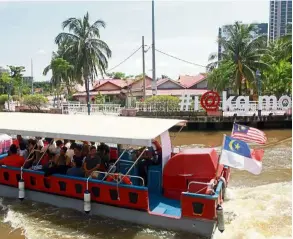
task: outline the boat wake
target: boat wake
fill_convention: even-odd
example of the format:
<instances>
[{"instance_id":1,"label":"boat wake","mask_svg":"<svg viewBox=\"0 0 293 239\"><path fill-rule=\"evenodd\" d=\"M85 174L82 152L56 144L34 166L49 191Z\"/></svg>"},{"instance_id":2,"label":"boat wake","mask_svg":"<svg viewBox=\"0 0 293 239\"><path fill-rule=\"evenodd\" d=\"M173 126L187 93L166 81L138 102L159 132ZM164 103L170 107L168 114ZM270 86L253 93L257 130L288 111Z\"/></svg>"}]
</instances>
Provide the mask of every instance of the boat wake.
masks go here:
<instances>
[{"instance_id":1,"label":"boat wake","mask_svg":"<svg viewBox=\"0 0 293 239\"><path fill-rule=\"evenodd\" d=\"M1 202L3 219L3 223L9 224L14 229L20 229L27 239L37 239L41 238L46 239L52 238L59 239L94 239L118 238L149 239L161 238L168 239L200 239L193 235L185 234L181 234L142 227L98 217L87 217L83 214L70 210L61 209L46 205L24 201L20 204L18 200L8 200L6 199ZM224 205L226 225L226 230L222 234L217 230L215 234L215 239L283 239L292 238L291 228L292 214L292 189L291 182L282 182L254 187L234 188L227 190L227 200Z\"/></svg>"},{"instance_id":2,"label":"boat wake","mask_svg":"<svg viewBox=\"0 0 293 239\"><path fill-rule=\"evenodd\" d=\"M224 233L216 232L215 239L283 239L292 238L292 187L291 182L285 182L281 183L277 183L259 186L252 188L227 189L227 194L228 200L224 203L224 208L226 216L226 229Z\"/></svg>"}]
</instances>

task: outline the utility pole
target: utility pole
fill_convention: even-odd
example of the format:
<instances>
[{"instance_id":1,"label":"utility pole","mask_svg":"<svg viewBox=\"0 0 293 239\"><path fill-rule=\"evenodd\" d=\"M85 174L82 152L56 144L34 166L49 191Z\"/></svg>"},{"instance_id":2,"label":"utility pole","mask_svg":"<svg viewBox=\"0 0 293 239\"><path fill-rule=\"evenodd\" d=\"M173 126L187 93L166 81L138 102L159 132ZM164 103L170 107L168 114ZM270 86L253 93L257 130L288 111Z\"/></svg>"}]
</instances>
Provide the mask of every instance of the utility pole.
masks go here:
<instances>
[{"instance_id":1,"label":"utility pole","mask_svg":"<svg viewBox=\"0 0 293 239\"><path fill-rule=\"evenodd\" d=\"M33 61L31 57L31 81L32 79L31 88L31 94L34 94L33 80Z\"/></svg>"},{"instance_id":2,"label":"utility pole","mask_svg":"<svg viewBox=\"0 0 293 239\"><path fill-rule=\"evenodd\" d=\"M146 96L146 86L145 71L145 47L144 40L144 36L142 36L142 56L143 72L143 98L145 102Z\"/></svg>"},{"instance_id":3,"label":"utility pole","mask_svg":"<svg viewBox=\"0 0 293 239\"><path fill-rule=\"evenodd\" d=\"M152 94L155 95L157 94L156 75L156 69L155 52L155 5L154 0L152 0L152 79Z\"/></svg>"},{"instance_id":4,"label":"utility pole","mask_svg":"<svg viewBox=\"0 0 293 239\"><path fill-rule=\"evenodd\" d=\"M261 95L261 78L260 80L261 75L259 69L257 69L256 74L256 78L258 86L258 108L259 106L260 104L259 100ZM261 117L261 109L259 108L258 109L258 116ZM262 102L261 103L262 105Z\"/></svg>"}]
</instances>

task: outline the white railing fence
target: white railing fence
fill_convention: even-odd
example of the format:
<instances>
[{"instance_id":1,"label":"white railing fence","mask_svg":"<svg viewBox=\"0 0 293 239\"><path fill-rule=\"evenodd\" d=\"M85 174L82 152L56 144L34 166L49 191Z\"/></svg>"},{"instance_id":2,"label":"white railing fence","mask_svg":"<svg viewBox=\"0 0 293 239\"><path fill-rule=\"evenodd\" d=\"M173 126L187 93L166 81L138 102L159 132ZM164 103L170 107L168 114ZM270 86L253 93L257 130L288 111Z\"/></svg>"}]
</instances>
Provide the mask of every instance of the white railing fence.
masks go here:
<instances>
[{"instance_id":1,"label":"white railing fence","mask_svg":"<svg viewBox=\"0 0 293 239\"><path fill-rule=\"evenodd\" d=\"M91 104L91 108L90 109L91 115L102 115L100 114L109 115L120 115L121 107L119 104ZM77 104L68 103L64 103L66 104L62 104L62 114L88 114L88 109L87 104L75 103Z\"/></svg>"},{"instance_id":2,"label":"white railing fence","mask_svg":"<svg viewBox=\"0 0 293 239\"><path fill-rule=\"evenodd\" d=\"M137 111L146 112L179 112L180 110L180 106L175 105L171 105L167 103L152 103L138 102L137 101L136 106ZM255 113L257 116L258 110L258 102L256 101L250 101L249 108L248 106L248 111L244 109L244 104L240 102L240 107L237 107L236 102L232 102L232 106L231 109L227 108L227 109L223 111L223 116L234 116L232 115L236 114L239 116L253 116ZM287 113L291 114L291 110L284 110L282 104L281 106L278 102L276 107L275 109L272 103L267 103L263 102L262 107L262 115L268 115L272 113L274 115L283 115ZM206 110L202 108L200 104L199 103L197 112L203 112ZM189 112L193 112L195 107L191 104L188 110ZM222 101L220 104L219 110L222 110Z\"/></svg>"}]
</instances>

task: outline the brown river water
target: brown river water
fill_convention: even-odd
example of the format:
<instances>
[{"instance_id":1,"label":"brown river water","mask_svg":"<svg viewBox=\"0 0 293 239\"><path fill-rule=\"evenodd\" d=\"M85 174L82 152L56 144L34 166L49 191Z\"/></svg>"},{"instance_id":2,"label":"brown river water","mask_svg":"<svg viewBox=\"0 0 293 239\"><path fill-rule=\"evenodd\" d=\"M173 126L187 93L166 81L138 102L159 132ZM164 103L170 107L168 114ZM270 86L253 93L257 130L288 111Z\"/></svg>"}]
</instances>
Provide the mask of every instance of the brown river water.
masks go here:
<instances>
[{"instance_id":1,"label":"brown river water","mask_svg":"<svg viewBox=\"0 0 293 239\"><path fill-rule=\"evenodd\" d=\"M268 144L265 148L265 156L263 162L263 171L261 175L256 176L244 171L233 170L227 194L228 198L224 205L226 225L225 233L216 232L215 239L279 239L292 238L292 145L292 130L267 130ZM84 214L71 210L66 210L38 203L26 201L21 203L16 199L2 199L0 201L2 208L0 212L0 239L119 239L202 239L193 235L157 229L120 222L98 217L89 217ZM230 132L197 132L182 132L173 139L173 145L184 147L198 147L209 146L220 150L223 134L230 135Z\"/></svg>"}]
</instances>

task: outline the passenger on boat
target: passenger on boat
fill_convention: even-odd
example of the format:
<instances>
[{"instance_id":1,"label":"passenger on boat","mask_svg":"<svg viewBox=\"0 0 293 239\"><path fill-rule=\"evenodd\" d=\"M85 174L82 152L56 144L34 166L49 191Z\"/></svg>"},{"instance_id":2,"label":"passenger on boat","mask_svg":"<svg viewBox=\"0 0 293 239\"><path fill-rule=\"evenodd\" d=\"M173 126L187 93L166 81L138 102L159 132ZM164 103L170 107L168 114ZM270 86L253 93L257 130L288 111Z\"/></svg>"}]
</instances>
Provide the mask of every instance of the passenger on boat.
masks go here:
<instances>
[{"instance_id":1,"label":"passenger on boat","mask_svg":"<svg viewBox=\"0 0 293 239\"><path fill-rule=\"evenodd\" d=\"M118 183L122 178L122 183L125 184L132 185L132 183L129 177L128 176L124 176L124 175L120 173L117 173L113 174L109 175L111 174L109 174L106 179L107 182L116 182Z\"/></svg>"},{"instance_id":2,"label":"passenger on boat","mask_svg":"<svg viewBox=\"0 0 293 239\"><path fill-rule=\"evenodd\" d=\"M45 138L45 140L48 144L49 146L48 150L52 153L54 153L56 149L57 145L56 147L56 141L55 143L54 139L50 138Z\"/></svg>"},{"instance_id":3,"label":"passenger on boat","mask_svg":"<svg viewBox=\"0 0 293 239\"><path fill-rule=\"evenodd\" d=\"M85 174L82 168L82 163L83 165L82 161L77 159L78 160L74 160L73 165L74 165L73 167L68 169L66 174L69 176L78 177L84 177L85 175Z\"/></svg>"},{"instance_id":4,"label":"passenger on boat","mask_svg":"<svg viewBox=\"0 0 293 239\"><path fill-rule=\"evenodd\" d=\"M57 140L56 143L56 148L55 152L56 156L60 156L59 155L63 146L63 142L61 140Z\"/></svg>"},{"instance_id":5,"label":"passenger on boat","mask_svg":"<svg viewBox=\"0 0 293 239\"><path fill-rule=\"evenodd\" d=\"M91 146L90 148L90 152L88 156L86 158L84 162L83 168L84 168L85 173L87 177L91 175L93 171L95 171L99 169L100 168L101 160L100 156L97 154L97 150L95 146Z\"/></svg>"},{"instance_id":6,"label":"passenger on boat","mask_svg":"<svg viewBox=\"0 0 293 239\"><path fill-rule=\"evenodd\" d=\"M104 172L108 171L109 167L110 155L110 151L109 146L104 143L100 143L99 147L98 148L98 152L101 159L101 162L99 170Z\"/></svg>"},{"instance_id":7,"label":"passenger on boat","mask_svg":"<svg viewBox=\"0 0 293 239\"><path fill-rule=\"evenodd\" d=\"M90 147L88 143L86 141L86 144L84 140L84 143L82 147L82 155L84 158L84 160L86 156L87 157L88 156L90 151Z\"/></svg>"},{"instance_id":8,"label":"passenger on boat","mask_svg":"<svg viewBox=\"0 0 293 239\"><path fill-rule=\"evenodd\" d=\"M152 165L160 165L162 162L162 149L158 141L154 140L152 142L152 147L148 147L144 154L142 156L138 163L138 172L139 176L143 178L145 182L145 185L147 185L148 179L147 177L148 173L148 167ZM138 156L141 152L141 149L138 153Z\"/></svg>"},{"instance_id":9,"label":"passenger on boat","mask_svg":"<svg viewBox=\"0 0 293 239\"><path fill-rule=\"evenodd\" d=\"M25 162L24 167L24 168L28 169L32 167L33 163L37 158L37 151L36 153L37 148L37 144L36 140L33 139L29 139L28 142L28 157Z\"/></svg>"},{"instance_id":10,"label":"passenger on boat","mask_svg":"<svg viewBox=\"0 0 293 239\"><path fill-rule=\"evenodd\" d=\"M76 147L74 149L74 154L72 158L72 162L74 162L78 160L82 162L83 164L84 157L82 155L82 146L80 145L76 145Z\"/></svg>"},{"instance_id":11,"label":"passenger on boat","mask_svg":"<svg viewBox=\"0 0 293 239\"><path fill-rule=\"evenodd\" d=\"M23 157L24 157L25 161L26 160L28 156L28 152L27 147L24 143L25 142L21 142L19 145L19 149L18 154Z\"/></svg>"},{"instance_id":12,"label":"passenger on boat","mask_svg":"<svg viewBox=\"0 0 293 239\"><path fill-rule=\"evenodd\" d=\"M40 150L44 147L44 143L42 137L36 137L38 149Z\"/></svg>"},{"instance_id":13,"label":"passenger on boat","mask_svg":"<svg viewBox=\"0 0 293 239\"><path fill-rule=\"evenodd\" d=\"M62 174L66 174L66 173L69 167L70 169L71 164L71 160L66 154L67 149L66 147L62 147L60 153L57 157L55 162L56 168L56 173Z\"/></svg>"},{"instance_id":14,"label":"passenger on boat","mask_svg":"<svg viewBox=\"0 0 293 239\"><path fill-rule=\"evenodd\" d=\"M71 142L70 149L69 147L66 153L67 156L72 160L72 159L74 155L74 150L77 145L74 141L72 144Z\"/></svg>"},{"instance_id":15,"label":"passenger on boat","mask_svg":"<svg viewBox=\"0 0 293 239\"><path fill-rule=\"evenodd\" d=\"M1 160L0 161L0 165L4 165L14 167L21 168L23 165L25 161L25 159L21 156L17 154L18 150L16 145L14 144L13 143L10 147L9 152L10 152L9 156L6 157Z\"/></svg>"},{"instance_id":16,"label":"passenger on boat","mask_svg":"<svg viewBox=\"0 0 293 239\"><path fill-rule=\"evenodd\" d=\"M64 145L68 150L70 148L71 144L69 140L68 139L64 139Z\"/></svg>"},{"instance_id":17,"label":"passenger on boat","mask_svg":"<svg viewBox=\"0 0 293 239\"><path fill-rule=\"evenodd\" d=\"M18 146L21 142L24 143L26 146L28 143L28 141L21 136L22 135L17 135Z\"/></svg>"}]
</instances>

